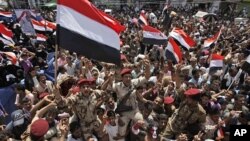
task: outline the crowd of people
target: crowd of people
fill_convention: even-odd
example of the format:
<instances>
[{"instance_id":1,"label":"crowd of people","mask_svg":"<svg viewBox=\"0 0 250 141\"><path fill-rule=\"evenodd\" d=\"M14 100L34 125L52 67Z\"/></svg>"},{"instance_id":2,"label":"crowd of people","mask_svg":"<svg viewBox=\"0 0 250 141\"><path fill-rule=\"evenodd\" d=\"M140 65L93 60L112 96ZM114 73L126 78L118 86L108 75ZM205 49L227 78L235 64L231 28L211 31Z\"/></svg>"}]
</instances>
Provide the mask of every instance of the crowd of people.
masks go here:
<instances>
[{"instance_id":1,"label":"crowd of people","mask_svg":"<svg viewBox=\"0 0 250 141\"><path fill-rule=\"evenodd\" d=\"M4 106L0 105L0 141L18 140L31 141L55 140L68 141L154 141L167 140L186 141L190 140L199 141L208 139L217 141L228 140L231 125L249 125L250 118L249 107L250 99L249 95L250 77L246 70L238 73L250 52L250 22L236 24L233 19L237 16L234 12L222 13L218 11L218 20L212 21L204 21L193 16L199 10L205 10L197 7L169 7L165 13L159 8L150 6L140 9L133 7L125 6L118 9L112 9L112 16L126 26L126 30L120 34L121 44L121 65L117 66L113 64L98 61L87 58L76 52L72 52L59 48L57 60L52 63L47 60L48 54L55 51L55 33L45 33L48 38L46 42L37 42L35 37L23 34L18 24L14 22L8 23L4 21L5 25L13 31L14 35L15 46L7 46L1 43L0 52L14 52L17 57L17 63L13 64L8 57L1 53L1 67L12 66L8 69L1 69L0 83L2 87L12 85L17 97L14 103L17 109L8 114ZM164 52L166 45L147 45L142 42L142 30L136 19L143 10L150 25L157 28L167 35L174 27L183 28L196 42L196 46L188 50L182 50L183 56L181 63L174 64L172 60L166 58ZM218 54L224 56L224 67L212 73L209 72L210 54ZM219 40L208 48L203 48L204 40L215 35L223 26ZM50 78L46 72L50 65L54 66L56 61L58 66L55 80ZM50 21L55 21L55 11L42 12L43 17ZM170 14L169 20L171 20L169 27L163 24L165 14L171 13L172 10L176 14ZM9 71L16 70L14 77L6 77ZM5 117L10 117L11 121L7 122Z\"/></svg>"}]
</instances>

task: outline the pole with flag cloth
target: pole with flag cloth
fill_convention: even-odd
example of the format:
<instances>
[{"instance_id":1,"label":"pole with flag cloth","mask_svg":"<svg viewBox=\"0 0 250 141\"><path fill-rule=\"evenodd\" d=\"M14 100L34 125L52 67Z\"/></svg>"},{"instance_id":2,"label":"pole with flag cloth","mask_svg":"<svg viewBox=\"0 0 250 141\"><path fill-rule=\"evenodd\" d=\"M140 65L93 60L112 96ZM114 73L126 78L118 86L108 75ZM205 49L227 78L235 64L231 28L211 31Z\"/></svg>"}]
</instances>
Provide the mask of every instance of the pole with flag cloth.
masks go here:
<instances>
[{"instance_id":1,"label":"pole with flag cloth","mask_svg":"<svg viewBox=\"0 0 250 141\"><path fill-rule=\"evenodd\" d=\"M33 26L36 31L46 31L45 25L42 23L33 19L31 19L31 22Z\"/></svg>"},{"instance_id":2,"label":"pole with flag cloth","mask_svg":"<svg viewBox=\"0 0 250 141\"><path fill-rule=\"evenodd\" d=\"M165 57L168 59L172 60L174 64L177 64L181 62L182 60L182 54L181 50L178 45L177 45L172 37L169 37L167 47L165 49Z\"/></svg>"},{"instance_id":3,"label":"pole with flag cloth","mask_svg":"<svg viewBox=\"0 0 250 141\"><path fill-rule=\"evenodd\" d=\"M0 54L2 54L6 55L6 57L10 60L13 65L15 65L17 62L17 57L15 53L13 52L1 52L0 50Z\"/></svg>"},{"instance_id":4,"label":"pole with flag cloth","mask_svg":"<svg viewBox=\"0 0 250 141\"><path fill-rule=\"evenodd\" d=\"M0 11L0 16L7 17L8 18L12 18L13 16L12 12L8 12Z\"/></svg>"},{"instance_id":5,"label":"pole with flag cloth","mask_svg":"<svg viewBox=\"0 0 250 141\"><path fill-rule=\"evenodd\" d=\"M169 36L174 38L174 39L180 43L183 48L183 49L188 50L191 48L193 48L196 44L196 43L188 34L183 31L183 29L178 28L174 28L169 34Z\"/></svg>"},{"instance_id":6,"label":"pole with flag cloth","mask_svg":"<svg viewBox=\"0 0 250 141\"><path fill-rule=\"evenodd\" d=\"M142 27L143 31L143 43L147 44L156 45L163 45L167 43L167 36L165 35L159 30L150 26L144 26Z\"/></svg>"},{"instance_id":7,"label":"pole with flag cloth","mask_svg":"<svg viewBox=\"0 0 250 141\"><path fill-rule=\"evenodd\" d=\"M224 60L224 56L222 56L218 54L212 54L211 56L209 70L209 74L211 74L217 71L218 70L222 69L224 65L223 60Z\"/></svg>"},{"instance_id":8,"label":"pole with flag cloth","mask_svg":"<svg viewBox=\"0 0 250 141\"><path fill-rule=\"evenodd\" d=\"M212 44L217 42L221 34L222 28L219 30L220 31L216 33L213 37L209 38L204 41L204 46L203 44L204 48L207 48L211 46Z\"/></svg>"},{"instance_id":9,"label":"pole with flag cloth","mask_svg":"<svg viewBox=\"0 0 250 141\"><path fill-rule=\"evenodd\" d=\"M44 42L48 39L45 35L41 34L37 34L36 36L37 36L36 40L39 41Z\"/></svg>"},{"instance_id":10,"label":"pole with flag cloth","mask_svg":"<svg viewBox=\"0 0 250 141\"><path fill-rule=\"evenodd\" d=\"M45 20L42 20L41 23L44 24L44 25L46 29L46 31L52 31L56 29L56 23Z\"/></svg>"},{"instance_id":11,"label":"pole with flag cloth","mask_svg":"<svg viewBox=\"0 0 250 141\"><path fill-rule=\"evenodd\" d=\"M3 43L9 45L15 45L15 43L12 39L13 35L12 31L10 30L4 25L0 23L0 41L1 39Z\"/></svg>"},{"instance_id":12,"label":"pole with flag cloth","mask_svg":"<svg viewBox=\"0 0 250 141\"><path fill-rule=\"evenodd\" d=\"M231 83L227 89L228 91L234 83L239 81L241 73L242 73L242 69L239 69L238 73L236 75L233 79Z\"/></svg>"},{"instance_id":13,"label":"pole with flag cloth","mask_svg":"<svg viewBox=\"0 0 250 141\"><path fill-rule=\"evenodd\" d=\"M148 21L147 20L146 16L144 12L141 12L139 17L138 21L140 25L149 25Z\"/></svg>"},{"instance_id":14,"label":"pole with flag cloth","mask_svg":"<svg viewBox=\"0 0 250 141\"><path fill-rule=\"evenodd\" d=\"M96 8L90 1L86 0L76 0L72 1L64 0L58 0L57 8L57 24L59 25L57 28L57 35L59 35L58 42L59 46L70 51L78 53L88 58L94 59L100 61L112 63L120 65L120 42L119 33L125 28L121 24L114 20L113 20L105 15Z\"/></svg>"}]
</instances>

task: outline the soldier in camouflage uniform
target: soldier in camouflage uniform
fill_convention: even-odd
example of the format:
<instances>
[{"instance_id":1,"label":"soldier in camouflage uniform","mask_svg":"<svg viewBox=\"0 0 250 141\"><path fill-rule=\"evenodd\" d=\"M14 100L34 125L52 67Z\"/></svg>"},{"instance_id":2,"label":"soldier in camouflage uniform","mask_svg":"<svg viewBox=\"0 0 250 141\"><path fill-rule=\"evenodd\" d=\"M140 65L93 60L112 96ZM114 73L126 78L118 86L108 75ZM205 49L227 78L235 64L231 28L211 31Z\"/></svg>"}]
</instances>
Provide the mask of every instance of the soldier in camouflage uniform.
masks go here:
<instances>
[{"instance_id":1,"label":"soldier in camouflage uniform","mask_svg":"<svg viewBox=\"0 0 250 141\"><path fill-rule=\"evenodd\" d=\"M80 92L79 93L74 95L72 93L70 97L65 98L61 98L58 92L55 92L56 97L57 101L63 101L63 104L65 104L72 107L77 118L81 126L83 135L84 135L85 140L86 140L92 137L92 134L95 129L97 129L99 124L97 120L96 107L97 109L97 99L96 95L90 88L90 84L91 86L94 81L91 81L86 79L81 79L78 84L80 88Z\"/></svg>"},{"instance_id":2,"label":"soldier in camouflage uniform","mask_svg":"<svg viewBox=\"0 0 250 141\"><path fill-rule=\"evenodd\" d=\"M148 60L144 60L145 70L145 75L135 79L132 79L131 69L125 68L121 71L122 80L121 82L113 83L112 77L110 75L109 77L104 83L102 87L103 91L104 90L107 88L108 84L110 84L112 88L112 90L116 92L118 99L118 104L125 95L127 95L130 90L135 90L136 87L141 86L146 83L150 76L150 65ZM132 106L132 109L133 110L120 113L119 112L121 119L120 117L121 121L125 124L123 126L119 126L118 130L119 134L116 137L120 139L123 138L126 136L127 130L128 125L131 120L137 121L138 120L143 120L143 117L141 113L139 112L138 103L137 103L135 91L132 91L128 99L125 104L127 106Z\"/></svg>"},{"instance_id":3,"label":"soldier in camouflage uniform","mask_svg":"<svg viewBox=\"0 0 250 141\"><path fill-rule=\"evenodd\" d=\"M167 126L163 134L164 139L165 138L172 139L177 137L182 133L184 133L188 135L188 137L193 137L196 133L197 135L198 131L204 129L202 126L204 122L205 124L206 118L206 113L202 106L198 103L200 95L200 90L196 89L188 89L184 94L186 95L186 99L181 103L179 108L175 111L169 119Z\"/></svg>"}]
</instances>

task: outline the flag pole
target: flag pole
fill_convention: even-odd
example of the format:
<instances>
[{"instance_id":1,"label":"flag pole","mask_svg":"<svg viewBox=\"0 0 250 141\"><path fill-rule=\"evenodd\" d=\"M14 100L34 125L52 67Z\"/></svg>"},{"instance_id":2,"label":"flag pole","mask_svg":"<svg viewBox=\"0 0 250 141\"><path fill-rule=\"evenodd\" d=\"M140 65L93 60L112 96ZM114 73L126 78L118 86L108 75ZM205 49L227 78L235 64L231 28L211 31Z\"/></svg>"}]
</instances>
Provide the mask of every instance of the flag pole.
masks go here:
<instances>
[{"instance_id":1,"label":"flag pole","mask_svg":"<svg viewBox=\"0 0 250 141\"><path fill-rule=\"evenodd\" d=\"M58 26L59 26L58 23L56 29L55 44L55 65L54 72L55 86L57 86L57 77L58 63L57 58L58 60L58 49L59 37ZM57 19L58 18L60 17L57 9L57 15L58 17L57 16L56 19L57 22ZM58 2L58 0L57 0L57 4ZM58 10L58 7L57 8Z\"/></svg>"},{"instance_id":2,"label":"flag pole","mask_svg":"<svg viewBox=\"0 0 250 141\"><path fill-rule=\"evenodd\" d=\"M57 59L58 59L58 43L56 43L56 45L55 45L55 69L54 69L54 79L55 79L55 86L57 85L57 68L58 68L58 62L57 62ZM56 39L56 40L58 40ZM57 35L56 35L57 36ZM57 38L57 37L56 38Z\"/></svg>"}]
</instances>

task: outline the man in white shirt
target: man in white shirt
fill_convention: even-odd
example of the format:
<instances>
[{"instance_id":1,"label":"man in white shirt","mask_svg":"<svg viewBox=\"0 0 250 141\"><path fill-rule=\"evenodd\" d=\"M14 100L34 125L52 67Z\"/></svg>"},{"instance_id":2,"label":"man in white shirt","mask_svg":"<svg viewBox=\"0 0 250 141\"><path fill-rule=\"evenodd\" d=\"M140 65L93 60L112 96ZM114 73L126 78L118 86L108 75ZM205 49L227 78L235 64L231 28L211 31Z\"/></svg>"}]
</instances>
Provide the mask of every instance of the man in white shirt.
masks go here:
<instances>
[{"instance_id":1,"label":"man in white shirt","mask_svg":"<svg viewBox=\"0 0 250 141\"><path fill-rule=\"evenodd\" d=\"M125 138L119 139L118 140L116 139L118 132L118 126L119 128L118 121L118 117L117 119L115 112L111 110L107 112L107 115L109 123L104 127L107 132L109 136L109 141L125 141Z\"/></svg>"},{"instance_id":2,"label":"man in white shirt","mask_svg":"<svg viewBox=\"0 0 250 141\"><path fill-rule=\"evenodd\" d=\"M67 56L66 58L66 62L68 62L64 65L64 69L65 68L68 75L73 76L74 76L76 71L76 67L75 63L72 62L72 60L71 56Z\"/></svg>"}]
</instances>

